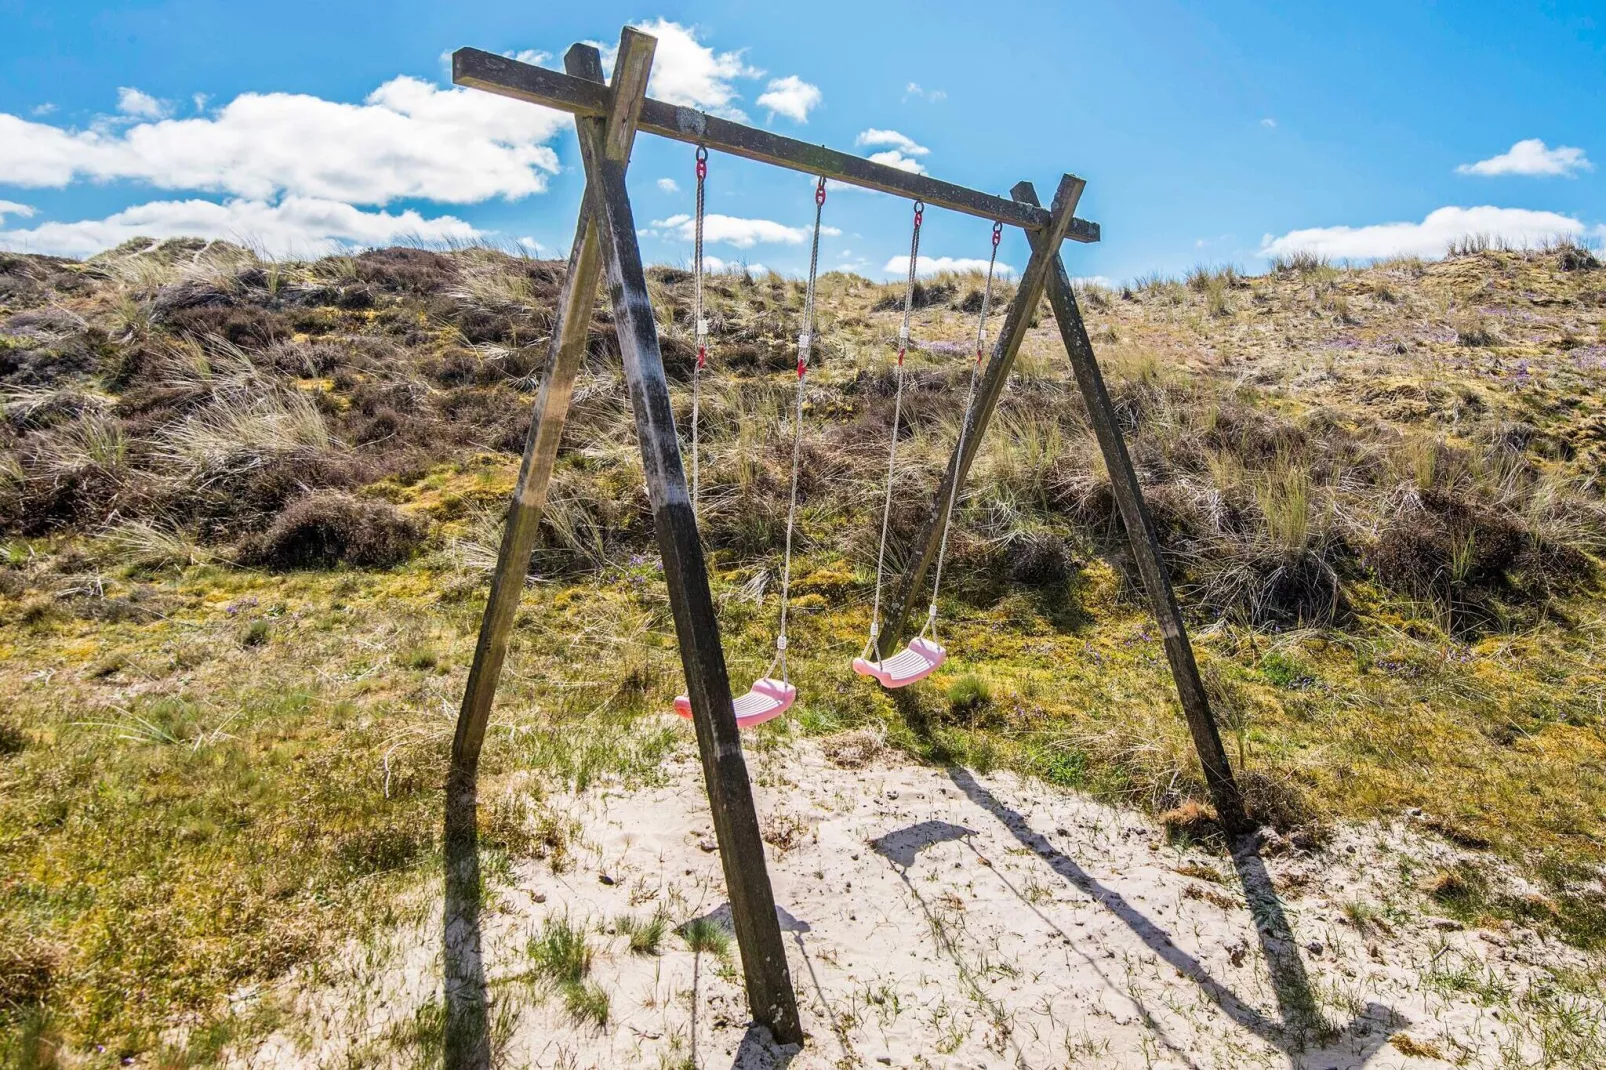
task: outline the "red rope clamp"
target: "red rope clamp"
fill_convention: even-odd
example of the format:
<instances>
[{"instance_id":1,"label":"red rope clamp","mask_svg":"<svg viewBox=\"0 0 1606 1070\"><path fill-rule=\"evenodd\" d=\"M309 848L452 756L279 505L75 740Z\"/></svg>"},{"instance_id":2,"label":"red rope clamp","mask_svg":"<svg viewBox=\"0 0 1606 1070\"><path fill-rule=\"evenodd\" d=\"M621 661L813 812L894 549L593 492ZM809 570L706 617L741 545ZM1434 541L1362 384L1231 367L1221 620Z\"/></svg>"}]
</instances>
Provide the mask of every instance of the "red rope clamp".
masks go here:
<instances>
[{"instance_id":1,"label":"red rope clamp","mask_svg":"<svg viewBox=\"0 0 1606 1070\"><path fill-rule=\"evenodd\" d=\"M700 369L706 367L707 355L706 346L699 345L697 352L697 367Z\"/></svg>"},{"instance_id":2,"label":"red rope clamp","mask_svg":"<svg viewBox=\"0 0 1606 1070\"><path fill-rule=\"evenodd\" d=\"M1000 244L1003 225L1001 222L995 222L992 232L992 244L995 248Z\"/></svg>"},{"instance_id":3,"label":"red rope clamp","mask_svg":"<svg viewBox=\"0 0 1606 1070\"><path fill-rule=\"evenodd\" d=\"M816 205L824 205L826 198L826 178L822 176L818 180L815 198Z\"/></svg>"},{"instance_id":4,"label":"red rope clamp","mask_svg":"<svg viewBox=\"0 0 1606 1070\"><path fill-rule=\"evenodd\" d=\"M916 201L914 205L914 227L918 229L922 225L924 206L923 201Z\"/></svg>"},{"instance_id":5,"label":"red rope clamp","mask_svg":"<svg viewBox=\"0 0 1606 1070\"><path fill-rule=\"evenodd\" d=\"M707 149L703 146L699 145L696 150L696 177L700 179L705 179L707 172Z\"/></svg>"}]
</instances>

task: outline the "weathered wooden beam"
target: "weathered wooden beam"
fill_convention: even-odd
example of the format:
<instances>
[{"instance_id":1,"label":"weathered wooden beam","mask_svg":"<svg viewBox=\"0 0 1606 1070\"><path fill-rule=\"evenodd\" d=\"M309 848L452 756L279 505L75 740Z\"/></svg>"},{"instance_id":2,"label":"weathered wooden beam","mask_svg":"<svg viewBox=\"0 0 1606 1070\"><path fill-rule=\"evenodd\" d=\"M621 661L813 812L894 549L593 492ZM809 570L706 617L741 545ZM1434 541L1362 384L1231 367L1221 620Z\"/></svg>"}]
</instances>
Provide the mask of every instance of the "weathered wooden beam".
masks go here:
<instances>
[{"instance_id":1,"label":"weathered wooden beam","mask_svg":"<svg viewBox=\"0 0 1606 1070\"><path fill-rule=\"evenodd\" d=\"M667 382L625 182L625 161L607 156L605 138L581 123L580 147L601 245L659 545L738 943L751 1013L781 1043L800 1043L803 1037L768 874L752 791L734 714L733 701L699 535L686 484ZM626 29L617 66L650 61L652 38ZM592 47L575 46L564 61L571 73L600 80L600 57Z\"/></svg>"},{"instance_id":2,"label":"weathered wooden beam","mask_svg":"<svg viewBox=\"0 0 1606 1070\"><path fill-rule=\"evenodd\" d=\"M1038 231L1050 225L1049 213L1037 207L874 162L867 159L648 98L642 104L639 128L649 133L848 184L914 199L955 211ZM453 53L453 82L582 116L606 116L610 99L607 88L551 70L472 48L462 48ZM1064 235L1078 242L1099 242L1099 224L1074 218Z\"/></svg>"},{"instance_id":3,"label":"weathered wooden beam","mask_svg":"<svg viewBox=\"0 0 1606 1070\"><path fill-rule=\"evenodd\" d=\"M546 373L535 406L455 732L447 782L445 821L445 1053L447 1070L477 1070L488 1065L489 1053L483 971L477 918L480 899L476 831L478 760L537 535L577 371L583 358L601 272L601 253L589 195L584 198L550 341ZM634 132L630 101L620 94L622 111L607 118L576 118L601 135L622 129L620 159L627 159ZM616 86L632 75L629 67L616 70ZM639 101L645 74L633 89Z\"/></svg>"},{"instance_id":4,"label":"weathered wooden beam","mask_svg":"<svg viewBox=\"0 0 1606 1070\"><path fill-rule=\"evenodd\" d=\"M1214 719L1183 617L1161 555L1159 540L1084 323L1069 278L1057 248L1028 233L1034 254L1045 253L1050 260L1046 291L1105 462L1137 567L1162 634L1162 642L1175 682L1186 721L1220 820L1230 833L1245 831L1248 824L1241 792L1235 780Z\"/></svg>"},{"instance_id":5,"label":"weathered wooden beam","mask_svg":"<svg viewBox=\"0 0 1606 1070\"><path fill-rule=\"evenodd\" d=\"M962 489L972 462L982 442L1021 345L1042 298L1048 275L1049 257L1034 248L1006 312L967 418L962 451L957 442L927 521L916 544L918 551L903 573L898 590L878 637L878 656L889 657L902 639L930 568L942 542L947 511L945 507L956 481ZM1069 225L1086 182L1067 174L1061 180L1052 203L1049 227L1039 232L1047 249L1058 249L1060 242L1056 235ZM1012 192L1020 203L1036 203L1029 183L1019 183ZM1019 201L1024 193L1033 196L1030 202Z\"/></svg>"}]
</instances>

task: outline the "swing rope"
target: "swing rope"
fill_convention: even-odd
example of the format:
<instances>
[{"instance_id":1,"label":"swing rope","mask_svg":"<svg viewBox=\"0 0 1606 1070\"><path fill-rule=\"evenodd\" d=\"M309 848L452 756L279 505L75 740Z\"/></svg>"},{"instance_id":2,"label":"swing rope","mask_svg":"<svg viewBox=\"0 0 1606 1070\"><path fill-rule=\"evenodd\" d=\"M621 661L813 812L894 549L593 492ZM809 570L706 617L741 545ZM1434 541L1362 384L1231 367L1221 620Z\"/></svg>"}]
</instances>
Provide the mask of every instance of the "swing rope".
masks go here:
<instances>
[{"instance_id":1,"label":"swing rope","mask_svg":"<svg viewBox=\"0 0 1606 1070\"><path fill-rule=\"evenodd\" d=\"M983 297L977 325L975 346L976 358L970 378L956 453L956 467L942 519L942 534L936 562L932 594L925 626L919 634L923 637L929 635L933 642L937 641L936 622L938 611L938 600L952 515L958 492L960 480L959 466L963 464L964 450L972 419L972 409L985 353L986 331L997 256L1001 238L1003 223L994 223L991 240L992 244Z\"/></svg>"},{"instance_id":2,"label":"swing rope","mask_svg":"<svg viewBox=\"0 0 1606 1070\"><path fill-rule=\"evenodd\" d=\"M813 338L817 327L815 293L823 205L826 199L826 180L823 176L818 179L815 196L816 209L803 317L803 326L798 338L797 375L790 497L787 519L780 608L780 618L776 655L765 675L770 677L779 663L782 683L789 683L787 660L788 638L787 632L793 540L798 501L803 411L805 399L805 377L810 360Z\"/></svg>"},{"instance_id":3,"label":"swing rope","mask_svg":"<svg viewBox=\"0 0 1606 1070\"><path fill-rule=\"evenodd\" d=\"M910 335L910 324L917 276L919 243L924 207L923 201L916 201L914 206L908 275L902 321L899 331L899 347L895 375L895 403L892 423L888 470L878 555L873 612L869 635L862 657L868 657L875 647L880 632L885 553L888 540L891 506L894 487L896 457L904 378L904 363ZM877 652L876 665L882 664Z\"/></svg>"},{"instance_id":4,"label":"swing rope","mask_svg":"<svg viewBox=\"0 0 1606 1070\"><path fill-rule=\"evenodd\" d=\"M694 291L693 314L697 350L692 385L691 439L692 443L692 484L691 499L695 517L697 511L700 493L699 438L700 379L707 360L708 321L705 315L704 302L703 254L705 187L707 169L707 148L699 144L696 150L696 180L694 236Z\"/></svg>"}]
</instances>

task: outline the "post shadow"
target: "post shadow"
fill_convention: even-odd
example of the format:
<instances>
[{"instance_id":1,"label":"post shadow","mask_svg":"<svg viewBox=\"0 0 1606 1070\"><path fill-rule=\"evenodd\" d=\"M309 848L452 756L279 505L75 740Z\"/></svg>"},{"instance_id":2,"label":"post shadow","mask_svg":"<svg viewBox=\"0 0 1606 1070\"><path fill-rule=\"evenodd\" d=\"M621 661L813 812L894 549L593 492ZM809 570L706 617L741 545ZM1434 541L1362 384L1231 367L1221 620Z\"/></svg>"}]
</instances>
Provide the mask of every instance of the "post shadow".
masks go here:
<instances>
[{"instance_id":1,"label":"post shadow","mask_svg":"<svg viewBox=\"0 0 1606 1070\"><path fill-rule=\"evenodd\" d=\"M443 839L444 869L443 958L445 1023L443 1039L446 1065L454 1070L488 1070L491 1064L487 989L483 966L480 915L482 892L477 839L477 791L473 778L449 777Z\"/></svg>"},{"instance_id":2,"label":"post shadow","mask_svg":"<svg viewBox=\"0 0 1606 1070\"><path fill-rule=\"evenodd\" d=\"M942 842L961 842L980 858L981 854L972 841L975 831L967 827L940 820L927 820L883 835L870 843L872 850L886 858L911 891L931 923L930 912L922 896L914 888L906 873L921 851ZM1145 1023L1159 1038L1169 1051L1193 1070L1201 1070L1168 1035L1163 1027L1136 998L1130 995ZM995 874L1032 912L1074 946L1070 936L1013 885L997 866L989 866ZM1079 952L1084 961L1114 988L1114 984L1097 961L1083 952ZM952 949L945 949L957 960L957 953Z\"/></svg>"},{"instance_id":3,"label":"post shadow","mask_svg":"<svg viewBox=\"0 0 1606 1070\"><path fill-rule=\"evenodd\" d=\"M949 767L948 776L970 801L990 813L1024 846L1046 862L1063 879L1112 912L1156 954L1194 984L1236 1022L1288 1055L1293 1066L1315 1039L1325 1046L1354 1038L1363 1039L1359 1055L1363 1063L1386 1043L1391 1025L1409 1025L1395 1010L1372 1002L1343 1028L1334 1031L1323 1023L1285 913L1258 852L1258 843L1253 834L1239 838L1233 858L1268 966L1281 1020L1274 1020L1245 1003L1120 894L1102 884L1030 826L1022 816L1004 804L962 767Z\"/></svg>"}]
</instances>

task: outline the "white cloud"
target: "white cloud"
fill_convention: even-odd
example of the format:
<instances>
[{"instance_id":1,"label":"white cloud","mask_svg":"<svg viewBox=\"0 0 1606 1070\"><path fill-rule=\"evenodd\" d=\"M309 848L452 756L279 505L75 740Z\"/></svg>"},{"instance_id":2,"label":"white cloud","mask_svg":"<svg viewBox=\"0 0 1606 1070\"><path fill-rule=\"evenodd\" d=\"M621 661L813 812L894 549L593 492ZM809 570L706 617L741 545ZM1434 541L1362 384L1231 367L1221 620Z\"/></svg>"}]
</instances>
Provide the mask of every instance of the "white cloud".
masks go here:
<instances>
[{"instance_id":1,"label":"white cloud","mask_svg":"<svg viewBox=\"0 0 1606 1070\"><path fill-rule=\"evenodd\" d=\"M1527 176L1557 176L1574 177L1581 171L1591 171L1595 168L1581 148L1567 146L1547 147L1543 139L1534 138L1517 141L1507 152L1475 163L1459 165L1456 170L1462 174L1486 176L1518 175Z\"/></svg>"},{"instance_id":2,"label":"white cloud","mask_svg":"<svg viewBox=\"0 0 1606 1070\"><path fill-rule=\"evenodd\" d=\"M942 90L926 90L917 82L911 81L907 83L903 100L907 100L913 97L925 100L934 103L944 101L948 95Z\"/></svg>"},{"instance_id":3,"label":"white cloud","mask_svg":"<svg viewBox=\"0 0 1606 1070\"><path fill-rule=\"evenodd\" d=\"M413 197L453 203L471 203L497 196L513 198L543 191L559 161L546 142L567 126L567 116L538 106L463 88L443 88L405 75L382 84L360 106L289 93L244 93L210 116L137 122L124 129L71 130L0 113L0 184L61 187L76 179L145 181L156 187L223 193L250 200L269 200L281 194L376 205Z\"/></svg>"},{"instance_id":4,"label":"white cloud","mask_svg":"<svg viewBox=\"0 0 1606 1070\"><path fill-rule=\"evenodd\" d=\"M780 114L800 123L806 123L808 112L822 101L822 94L818 87L802 80L797 75L790 75L769 82L764 93L757 98L757 104L770 110L772 119L775 114Z\"/></svg>"},{"instance_id":5,"label":"white cloud","mask_svg":"<svg viewBox=\"0 0 1606 1070\"><path fill-rule=\"evenodd\" d=\"M160 201L134 206L102 219L65 223L52 221L30 229L0 231L0 247L83 258L138 236L155 238L184 237L219 238L249 244L275 256L316 257L346 246L377 246L403 241L441 242L474 240L482 234L469 224L452 216L428 218L411 209L398 213L367 211L336 201L292 196L275 205L259 200L234 199L220 203L202 200Z\"/></svg>"},{"instance_id":6,"label":"white cloud","mask_svg":"<svg viewBox=\"0 0 1606 1070\"><path fill-rule=\"evenodd\" d=\"M949 257L945 256L931 257L920 255L917 262L917 276L925 277L944 272L986 272L989 262L984 259ZM907 276L909 260L907 255L891 257L881 269L886 275ZM1015 274L1015 269L1006 263L1000 262L995 265L995 275L1008 276Z\"/></svg>"},{"instance_id":7,"label":"white cloud","mask_svg":"<svg viewBox=\"0 0 1606 1070\"><path fill-rule=\"evenodd\" d=\"M545 63L552 58L551 53L545 51L529 49L504 52L503 55L522 63L539 66Z\"/></svg>"},{"instance_id":8,"label":"white cloud","mask_svg":"<svg viewBox=\"0 0 1606 1070\"><path fill-rule=\"evenodd\" d=\"M859 146L888 146L908 156L927 156L930 150L900 132L895 130L871 128L858 133L854 143Z\"/></svg>"},{"instance_id":9,"label":"white cloud","mask_svg":"<svg viewBox=\"0 0 1606 1070\"><path fill-rule=\"evenodd\" d=\"M668 193L678 193L680 188L675 179L668 177L658 178L656 182L657 187L662 191Z\"/></svg>"},{"instance_id":10,"label":"white cloud","mask_svg":"<svg viewBox=\"0 0 1606 1070\"><path fill-rule=\"evenodd\" d=\"M534 253L539 256L545 254L550 250L532 236L522 236L517 239L517 245Z\"/></svg>"},{"instance_id":11,"label":"white cloud","mask_svg":"<svg viewBox=\"0 0 1606 1070\"><path fill-rule=\"evenodd\" d=\"M702 261L705 273L739 273L744 271L756 274L766 274L769 269L761 263L751 263L740 260L727 260L705 253Z\"/></svg>"},{"instance_id":12,"label":"white cloud","mask_svg":"<svg viewBox=\"0 0 1606 1070\"><path fill-rule=\"evenodd\" d=\"M1402 222L1353 227L1339 226L1295 230L1278 237L1267 234L1261 242L1260 256L1271 257L1307 251L1336 259L1368 259L1410 255L1433 257L1442 256L1452 242L1467 236L1484 236L1517 247L1536 245L1558 237L1579 238L1591 233L1581 221L1554 212L1484 206L1465 208L1452 206L1434 210L1420 223ZM1606 236L1606 227L1597 226L1592 233Z\"/></svg>"},{"instance_id":13,"label":"white cloud","mask_svg":"<svg viewBox=\"0 0 1606 1070\"><path fill-rule=\"evenodd\" d=\"M31 114L38 116L45 116L57 110L57 105L51 102L44 102L31 109Z\"/></svg>"},{"instance_id":14,"label":"white cloud","mask_svg":"<svg viewBox=\"0 0 1606 1070\"><path fill-rule=\"evenodd\" d=\"M916 174L926 174L926 168L918 161L908 157L898 150L893 149L871 154L868 158L870 161L889 166L908 172Z\"/></svg>"},{"instance_id":15,"label":"white cloud","mask_svg":"<svg viewBox=\"0 0 1606 1070\"><path fill-rule=\"evenodd\" d=\"M1100 275L1073 277L1071 281L1075 286L1096 286L1108 289L1116 288L1117 284L1108 277Z\"/></svg>"},{"instance_id":16,"label":"white cloud","mask_svg":"<svg viewBox=\"0 0 1606 1070\"><path fill-rule=\"evenodd\" d=\"M738 248L749 248L758 243L788 244L801 244L811 239L812 227L792 227L772 220L739 218L720 214L706 214L704 218L704 242L728 244ZM681 213L662 220L654 220L648 234L655 237L670 237L690 241L694 239L695 223L691 216ZM841 232L836 227L822 226L821 235L838 236Z\"/></svg>"},{"instance_id":17,"label":"white cloud","mask_svg":"<svg viewBox=\"0 0 1606 1070\"><path fill-rule=\"evenodd\" d=\"M746 121L746 114L734 103L740 98L732 80L739 78L759 78L765 71L745 64L741 49L719 53L700 43L692 28L661 18L634 24L634 28L657 38L648 94L669 104L696 108L737 121ZM618 51L617 45L599 45L605 71L610 73Z\"/></svg>"},{"instance_id":18,"label":"white cloud","mask_svg":"<svg viewBox=\"0 0 1606 1070\"><path fill-rule=\"evenodd\" d=\"M1260 125L1269 129L1273 129L1277 127L1277 121L1271 117L1265 117L1260 120Z\"/></svg>"},{"instance_id":19,"label":"white cloud","mask_svg":"<svg viewBox=\"0 0 1606 1070\"><path fill-rule=\"evenodd\" d=\"M0 222L3 222L7 215L14 215L29 218L35 215L35 210L32 206L8 200L0 200Z\"/></svg>"},{"instance_id":20,"label":"white cloud","mask_svg":"<svg viewBox=\"0 0 1606 1070\"><path fill-rule=\"evenodd\" d=\"M125 115L138 119L163 119L172 111L167 104L144 92L132 87L118 87L118 111Z\"/></svg>"}]
</instances>

